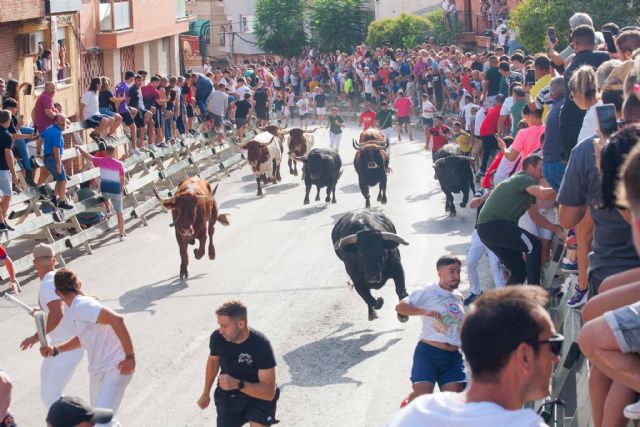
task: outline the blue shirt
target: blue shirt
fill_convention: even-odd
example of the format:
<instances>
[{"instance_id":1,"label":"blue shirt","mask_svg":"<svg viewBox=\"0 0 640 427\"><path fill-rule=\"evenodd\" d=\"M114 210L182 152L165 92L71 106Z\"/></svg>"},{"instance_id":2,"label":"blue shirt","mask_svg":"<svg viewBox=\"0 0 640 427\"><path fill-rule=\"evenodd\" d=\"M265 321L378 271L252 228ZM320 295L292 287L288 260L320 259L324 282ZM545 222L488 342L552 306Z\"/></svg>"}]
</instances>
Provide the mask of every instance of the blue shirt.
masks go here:
<instances>
[{"instance_id":1,"label":"blue shirt","mask_svg":"<svg viewBox=\"0 0 640 427\"><path fill-rule=\"evenodd\" d=\"M543 147L543 162L546 163L558 162L562 161L561 148L560 117L560 112L564 103L565 98L562 96L553 101L553 102L546 119L545 126L545 139Z\"/></svg>"},{"instance_id":2,"label":"blue shirt","mask_svg":"<svg viewBox=\"0 0 640 427\"><path fill-rule=\"evenodd\" d=\"M62 132L59 127L54 124L45 129L41 134L41 138L43 139L44 153L45 156L49 155L53 155L53 147L58 147L60 151L60 156L62 156L64 148L64 141L63 137Z\"/></svg>"},{"instance_id":3,"label":"blue shirt","mask_svg":"<svg viewBox=\"0 0 640 427\"><path fill-rule=\"evenodd\" d=\"M209 96L213 89L213 82L209 78L202 74L196 73L198 77L194 85L196 92L196 97L199 99L205 99Z\"/></svg>"}]
</instances>

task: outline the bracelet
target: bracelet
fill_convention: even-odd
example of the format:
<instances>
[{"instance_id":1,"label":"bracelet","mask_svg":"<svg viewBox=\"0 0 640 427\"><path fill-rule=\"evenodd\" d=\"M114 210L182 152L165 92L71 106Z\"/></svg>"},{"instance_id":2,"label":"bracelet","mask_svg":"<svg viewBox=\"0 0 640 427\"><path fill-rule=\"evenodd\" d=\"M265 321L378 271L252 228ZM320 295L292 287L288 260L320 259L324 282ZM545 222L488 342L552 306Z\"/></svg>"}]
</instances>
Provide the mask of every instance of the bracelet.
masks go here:
<instances>
[{"instance_id":1,"label":"bracelet","mask_svg":"<svg viewBox=\"0 0 640 427\"><path fill-rule=\"evenodd\" d=\"M125 356L125 360L135 360L135 353L130 353L132 354L126 354Z\"/></svg>"},{"instance_id":2,"label":"bracelet","mask_svg":"<svg viewBox=\"0 0 640 427\"><path fill-rule=\"evenodd\" d=\"M53 355L51 356L55 357L59 354L59 350L58 347L54 346L53 347Z\"/></svg>"}]
</instances>

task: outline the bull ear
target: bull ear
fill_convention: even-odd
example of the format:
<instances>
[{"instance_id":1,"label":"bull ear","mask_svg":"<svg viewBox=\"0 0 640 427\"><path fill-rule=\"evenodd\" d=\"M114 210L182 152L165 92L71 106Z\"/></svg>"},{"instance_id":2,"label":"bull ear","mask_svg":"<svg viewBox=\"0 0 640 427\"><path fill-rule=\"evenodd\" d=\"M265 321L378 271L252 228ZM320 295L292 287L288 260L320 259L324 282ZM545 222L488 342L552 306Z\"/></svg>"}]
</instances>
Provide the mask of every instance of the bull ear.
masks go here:
<instances>
[{"instance_id":1,"label":"bull ear","mask_svg":"<svg viewBox=\"0 0 640 427\"><path fill-rule=\"evenodd\" d=\"M395 249L398 248L399 244L399 243L395 241L385 240L383 243L384 248L387 250Z\"/></svg>"},{"instance_id":2,"label":"bull ear","mask_svg":"<svg viewBox=\"0 0 640 427\"><path fill-rule=\"evenodd\" d=\"M357 245L355 244L347 244L349 245L345 245L341 248L342 250L343 251L349 253L355 253L357 249Z\"/></svg>"},{"instance_id":3,"label":"bull ear","mask_svg":"<svg viewBox=\"0 0 640 427\"><path fill-rule=\"evenodd\" d=\"M164 208L168 210L171 210L176 209L177 206L175 200L171 200L169 201L163 202L161 203Z\"/></svg>"}]
</instances>

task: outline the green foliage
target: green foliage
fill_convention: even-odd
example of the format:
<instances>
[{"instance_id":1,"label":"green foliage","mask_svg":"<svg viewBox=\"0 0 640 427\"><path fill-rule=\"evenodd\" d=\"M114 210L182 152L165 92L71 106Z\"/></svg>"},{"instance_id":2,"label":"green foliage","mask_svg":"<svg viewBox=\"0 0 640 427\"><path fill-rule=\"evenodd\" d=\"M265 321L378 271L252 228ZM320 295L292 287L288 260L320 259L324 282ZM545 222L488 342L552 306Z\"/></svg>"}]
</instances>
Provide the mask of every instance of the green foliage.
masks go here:
<instances>
[{"instance_id":1,"label":"green foliage","mask_svg":"<svg viewBox=\"0 0 640 427\"><path fill-rule=\"evenodd\" d=\"M429 37L435 37L437 43L441 44L453 42L459 27L457 24L452 34L446 27L443 10L439 9L422 16L403 14L397 17L377 20L372 22L369 26L367 38L367 43L373 47L378 47L388 42L393 46L411 48L423 42Z\"/></svg>"},{"instance_id":2,"label":"green foliage","mask_svg":"<svg viewBox=\"0 0 640 427\"><path fill-rule=\"evenodd\" d=\"M366 35L368 18L363 6L363 0L315 0L311 14L311 24L316 40L317 47L322 51L333 51L337 49L344 51L350 50L356 45L361 44Z\"/></svg>"},{"instance_id":3,"label":"green foliage","mask_svg":"<svg viewBox=\"0 0 640 427\"><path fill-rule=\"evenodd\" d=\"M304 29L304 24L306 5L306 0L257 0L255 7L256 18L254 28L259 47L265 52L290 57L299 54L307 44L307 35Z\"/></svg>"},{"instance_id":4,"label":"green foliage","mask_svg":"<svg viewBox=\"0 0 640 427\"><path fill-rule=\"evenodd\" d=\"M635 25L640 14L640 1L629 2L625 0L522 0L511 13L512 25L519 30L518 41L531 52L545 51L545 37L547 27L554 27L558 36L560 49L567 47L570 30L569 19L575 12L586 12L591 16L597 29L607 22L616 22L621 28L628 25Z\"/></svg>"}]
</instances>

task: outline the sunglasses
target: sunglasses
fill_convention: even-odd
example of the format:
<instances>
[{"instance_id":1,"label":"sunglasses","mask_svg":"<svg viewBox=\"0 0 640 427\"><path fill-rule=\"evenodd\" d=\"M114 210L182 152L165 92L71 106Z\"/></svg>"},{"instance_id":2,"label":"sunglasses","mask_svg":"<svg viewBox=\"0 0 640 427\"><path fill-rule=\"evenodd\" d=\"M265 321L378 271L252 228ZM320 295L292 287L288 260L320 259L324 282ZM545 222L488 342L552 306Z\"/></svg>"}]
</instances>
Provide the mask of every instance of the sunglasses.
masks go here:
<instances>
[{"instance_id":1,"label":"sunglasses","mask_svg":"<svg viewBox=\"0 0 640 427\"><path fill-rule=\"evenodd\" d=\"M546 340L537 341L538 344L549 344L551 352L556 356L561 356L562 352L562 346L564 341L564 337L560 334L556 334Z\"/></svg>"}]
</instances>

